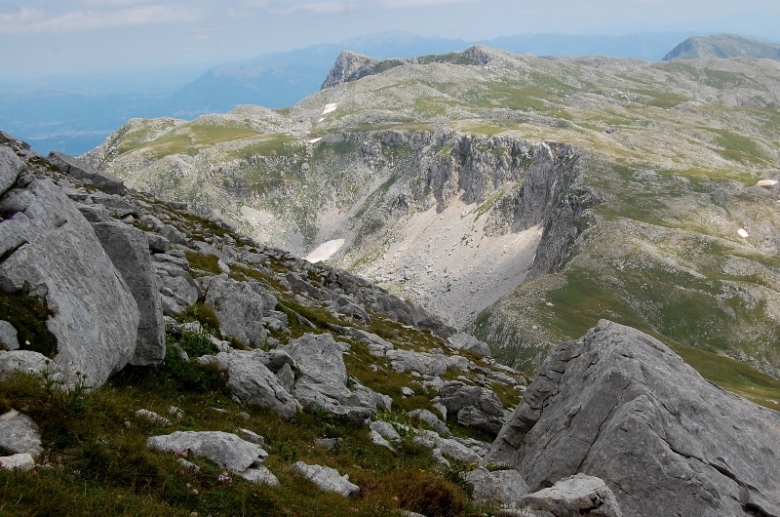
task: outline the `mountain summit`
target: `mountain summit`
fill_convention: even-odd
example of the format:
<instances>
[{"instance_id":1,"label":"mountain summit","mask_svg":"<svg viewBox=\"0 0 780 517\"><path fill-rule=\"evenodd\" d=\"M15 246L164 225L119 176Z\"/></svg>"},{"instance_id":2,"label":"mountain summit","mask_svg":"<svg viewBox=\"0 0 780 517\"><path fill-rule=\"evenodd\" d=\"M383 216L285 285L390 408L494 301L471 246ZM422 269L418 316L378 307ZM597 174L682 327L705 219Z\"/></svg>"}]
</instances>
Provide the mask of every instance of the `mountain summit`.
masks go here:
<instances>
[{"instance_id":1,"label":"mountain summit","mask_svg":"<svg viewBox=\"0 0 780 517\"><path fill-rule=\"evenodd\" d=\"M727 34L704 37L699 36L688 38L668 53L662 60L666 61L681 59L716 58L733 58L742 57L780 60L780 45L773 43Z\"/></svg>"}]
</instances>

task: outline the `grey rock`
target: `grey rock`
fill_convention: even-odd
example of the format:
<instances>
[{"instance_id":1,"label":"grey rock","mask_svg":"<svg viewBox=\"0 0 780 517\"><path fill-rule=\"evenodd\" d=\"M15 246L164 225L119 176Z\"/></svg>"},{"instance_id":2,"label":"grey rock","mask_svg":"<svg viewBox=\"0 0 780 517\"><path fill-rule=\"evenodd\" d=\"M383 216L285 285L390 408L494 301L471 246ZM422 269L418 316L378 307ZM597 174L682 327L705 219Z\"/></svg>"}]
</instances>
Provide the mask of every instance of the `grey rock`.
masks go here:
<instances>
[{"instance_id":1,"label":"grey rock","mask_svg":"<svg viewBox=\"0 0 780 517\"><path fill-rule=\"evenodd\" d=\"M457 413L459 423L465 426L479 428L495 434L499 432L504 422L504 409L500 401L493 391L482 387L467 385L458 381L451 381L445 383L439 392L439 396L434 401L444 405L449 412Z\"/></svg>"},{"instance_id":2,"label":"grey rock","mask_svg":"<svg viewBox=\"0 0 780 517\"><path fill-rule=\"evenodd\" d=\"M164 237L156 233L148 232L146 233L149 249L152 253L159 254L166 254L169 248L170 242Z\"/></svg>"},{"instance_id":3,"label":"grey rock","mask_svg":"<svg viewBox=\"0 0 780 517\"><path fill-rule=\"evenodd\" d=\"M242 472L239 472L239 476L251 482L271 486L279 486L280 484L278 478L266 467L262 465L250 468Z\"/></svg>"},{"instance_id":4,"label":"grey rock","mask_svg":"<svg viewBox=\"0 0 780 517\"><path fill-rule=\"evenodd\" d=\"M0 342L10 351L19 349L20 347L18 340L18 335L17 331L12 324L4 320L0 320Z\"/></svg>"},{"instance_id":5,"label":"grey rock","mask_svg":"<svg viewBox=\"0 0 780 517\"><path fill-rule=\"evenodd\" d=\"M174 266L174 275L158 264L154 267L160 281L162 304L163 310L174 314L178 314L198 300L199 292L197 285L189 274L185 271Z\"/></svg>"},{"instance_id":6,"label":"grey rock","mask_svg":"<svg viewBox=\"0 0 780 517\"><path fill-rule=\"evenodd\" d=\"M257 282L241 282L219 276L217 277L206 277L199 279L200 285L205 293L205 303L213 307L220 321L220 330L224 336L231 336L250 346L262 346L269 334L263 325L264 314L274 309L277 303L276 299Z\"/></svg>"},{"instance_id":7,"label":"grey rock","mask_svg":"<svg viewBox=\"0 0 780 517\"><path fill-rule=\"evenodd\" d=\"M370 430L375 431L383 437L388 440L397 441L401 441L401 436L394 427L390 423L380 420L371 422L369 426Z\"/></svg>"},{"instance_id":8,"label":"grey rock","mask_svg":"<svg viewBox=\"0 0 780 517\"><path fill-rule=\"evenodd\" d=\"M290 469L292 473L309 480L322 490L334 492L344 497L356 497L360 492L360 488L356 485L350 483L348 475L341 476L337 470L329 467L317 465L308 465L301 461L297 461Z\"/></svg>"},{"instance_id":9,"label":"grey rock","mask_svg":"<svg viewBox=\"0 0 780 517\"><path fill-rule=\"evenodd\" d=\"M357 423L361 423L376 413L378 407L388 407L392 400L355 382L355 390L351 390L346 386L348 378L343 353L349 349L348 345L334 340L331 334L307 334L287 345L284 349L296 362L300 375L293 388L293 395L302 405L320 408L334 415Z\"/></svg>"},{"instance_id":10,"label":"grey rock","mask_svg":"<svg viewBox=\"0 0 780 517\"><path fill-rule=\"evenodd\" d=\"M413 439L414 443L424 446L431 449L438 449L446 456L456 461L467 463L473 463L482 464L483 458L473 450L454 439L446 438L442 438L438 433L431 431L420 431L418 435Z\"/></svg>"},{"instance_id":11,"label":"grey rock","mask_svg":"<svg viewBox=\"0 0 780 517\"><path fill-rule=\"evenodd\" d=\"M167 239L171 243L183 246L188 246L189 241L182 233L170 224L163 224L159 231L160 234Z\"/></svg>"},{"instance_id":12,"label":"grey rock","mask_svg":"<svg viewBox=\"0 0 780 517\"><path fill-rule=\"evenodd\" d=\"M86 220L92 223L105 222L110 220L110 216L108 212L105 208L101 206L89 205L79 205L78 209L83 216L84 216Z\"/></svg>"},{"instance_id":13,"label":"grey rock","mask_svg":"<svg viewBox=\"0 0 780 517\"><path fill-rule=\"evenodd\" d=\"M48 379L56 384L62 384L66 381L62 368L52 360L37 352L22 350L17 350L8 352L0 352L0 380L8 378L15 372L23 372L32 374L38 377Z\"/></svg>"},{"instance_id":14,"label":"grey rock","mask_svg":"<svg viewBox=\"0 0 780 517\"><path fill-rule=\"evenodd\" d=\"M295 376L294 372L292 368L289 364L285 364L276 374L277 378L282 386L290 393L293 389L295 381Z\"/></svg>"},{"instance_id":15,"label":"grey rock","mask_svg":"<svg viewBox=\"0 0 780 517\"><path fill-rule=\"evenodd\" d=\"M505 420L504 415L498 416L487 414L477 408L472 406L468 406L460 410L457 414L457 419L458 423L466 427L479 428L495 435L499 433Z\"/></svg>"},{"instance_id":16,"label":"grey rock","mask_svg":"<svg viewBox=\"0 0 780 517\"><path fill-rule=\"evenodd\" d=\"M117 269L122 275L136 301L140 315L135 352L129 363L136 366L158 365L165 359L165 329L163 319L162 299L159 290L159 283L150 257L148 243L144 232L126 224L115 222L93 224L94 230L104 249Z\"/></svg>"},{"instance_id":17,"label":"grey rock","mask_svg":"<svg viewBox=\"0 0 780 517\"><path fill-rule=\"evenodd\" d=\"M190 431L183 432L179 431L171 434L151 437L147 440L147 447L164 452L174 452L180 454L188 453L198 457L205 457L223 468L233 471L242 472L253 466L260 465L266 459L268 454L259 446L244 440L233 434L219 431L198 432Z\"/></svg>"},{"instance_id":18,"label":"grey rock","mask_svg":"<svg viewBox=\"0 0 780 517\"><path fill-rule=\"evenodd\" d=\"M7 191L13 186L21 172L26 168L24 164L9 147L2 145L0 148L0 196Z\"/></svg>"},{"instance_id":19,"label":"grey rock","mask_svg":"<svg viewBox=\"0 0 780 517\"><path fill-rule=\"evenodd\" d=\"M0 457L0 468L2 469L11 471L28 472L35 468L35 460L29 453L22 453L9 456Z\"/></svg>"},{"instance_id":20,"label":"grey rock","mask_svg":"<svg viewBox=\"0 0 780 517\"><path fill-rule=\"evenodd\" d=\"M169 427L173 424L170 420L154 412L144 409L140 409L135 412L136 417L142 418L158 425L165 427Z\"/></svg>"},{"instance_id":21,"label":"grey rock","mask_svg":"<svg viewBox=\"0 0 780 517\"><path fill-rule=\"evenodd\" d=\"M483 357L491 357L491 351L487 344L468 334L463 333L459 333L449 337L447 340L447 344L452 348L458 350L464 350L475 355Z\"/></svg>"},{"instance_id":22,"label":"grey rock","mask_svg":"<svg viewBox=\"0 0 780 517\"><path fill-rule=\"evenodd\" d=\"M369 432L369 437L370 441L376 445L383 447L387 449L391 452L395 454L397 453L395 447L391 444L380 434L377 431L371 430Z\"/></svg>"},{"instance_id":23,"label":"grey rock","mask_svg":"<svg viewBox=\"0 0 780 517\"><path fill-rule=\"evenodd\" d=\"M91 184L104 192L112 194L123 194L125 190L124 183L120 180L112 177L100 171L78 159L59 152L53 151L48 155L48 161L62 172L68 175Z\"/></svg>"},{"instance_id":24,"label":"grey rock","mask_svg":"<svg viewBox=\"0 0 780 517\"><path fill-rule=\"evenodd\" d=\"M422 409L419 409L410 411L406 414L410 417L418 419L434 430L440 433L450 433L449 429L446 424L442 421L433 413L428 410Z\"/></svg>"},{"instance_id":25,"label":"grey rock","mask_svg":"<svg viewBox=\"0 0 780 517\"><path fill-rule=\"evenodd\" d=\"M329 450L332 450L336 448L343 442L343 438L316 438L315 441L315 445L325 448Z\"/></svg>"},{"instance_id":26,"label":"grey rock","mask_svg":"<svg viewBox=\"0 0 780 517\"><path fill-rule=\"evenodd\" d=\"M513 469L506 470L490 471L482 466L464 475L464 480L473 487L472 497L477 504L490 504L508 507L515 507L522 497L531 492L519 472Z\"/></svg>"},{"instance_id":27,"label":"grey rock","mask_svg":"<svg viewBox=\"0 0 780 517\"><path fill-rule=\"evenodd\" d=\"M346 330L346 335L362 342L367 345L371 354L376 357L384 357L387 351L394 349L394 345L391 343L374 334L356 328L348 327Z\"/></svg>"},{"instance_id":28,"label":"grey rock","mask_svg":"<svg viewBox=\"0 0 780 517\"><path fill-rule=\"evenodd\" d=\"M193 473L197 473L201 470L199 466L182 458L178 458L177 463L185 470Z\"/></svg>"},{"instance_id":29,"label":"grey rock","mask_svg":"<svg viewBox=\"0 0 780 517\"><path fill-rule=\"evenodd\" d=\"M780 515L780 468L780 414L753 404L719 388L705 380L659 341L638 331L603 320L580 340L563 344L550 354L491 448L487 460L516 467L531 488L549 486L564 477L582 473L601 478L613 492L624 513L634 516L678 515L688 517L705 515L744 516L746 508L759 515Z\"/></svg>"},{"instance_id":30,"label":"grey rock","mask_svg":"<svg viewBox=\"0 0 780 517\"><path fill-rule=\"evenodd\" d=\"M140 217L142 213L141 209L136 205L125 200L122 196L116 195L110 195L102 193L93 193L90 197L93 203L103 206L112 216L120 219L131 215L135 217Z\"/></svg>"},{"instance_id":31,"label":"grey rock","mask_svg":"<svg viewBox=\"0 0 780 517\"><path fill-rule=\"evenodd\" d=\"M442 376L449 370L459 370L464 371L468 370L469 361L466 358L458 356L449 356L442 354L433 354L425 352L417 352L406 350L387 350L386 355L390 362L391 366L394 370L399 372L410 371L426 375Z\"/></svg>"},{"instance_id":32,"label":"grey rock","mask_svg":"<svg viewBox=\"0 0 780 517\"><path fill-rule=\"evenodd\" d=\"M284 418L292 418L297 413L297 404L293 397L282 385L274 374L263 363L263 354L261 350L255 351L236 351L229 353L220 353L215 356L204 356L198 359L201 364L211 361L228 375L227 386L235 398L242 403L255 406L271 408Z\"/></svg>"},{"instance_id":33,"label":"grey rock","mask_svg":"<svg viewBox=\"0 0 780 517\"><path fill-rule=\"evenodd\" d=\"M582 515L597 517L622 517L622 513L613 493L601 479L583 474L577 475L560 480L554 486L522 497L517 503L517 508L530 510L554 517L566 517Z\"/></svg>"},{"instance_id":34,"label":"grey rock","mask_svg":"<svg viewBox=\"0 0 780 517\"><path fill-rule=\"evenodd\" d=\"M128 287L101 246L90 225L73 204L52 181L35 179L23 188L12 188L0 200L0 213L15 212L12 217L0 223L0 248L6 248L5 243L11 243L11 249L2 249L8 256L0 265L0 289L9 292L17 291L27 283L31 288L31 293L44 298L53 315L47 322L47 327L57 338L57 352L54 359L63 369L69 384L84 382L91 386L99 386L112 374L123 368L135 353L139 315L136 303Z\"/></svg>"},{"instance_id":35,"label":"grey rock","mask_svg":"<svg viewBox=\"0 0 780 517\"><path fill-rule=\"evenodd\" d=\"M241 438L245 440L255 444L263 448L265 442L264 437L259 435L251 430L241 428L237 430Z\"/></svg>"},{"instance_id":36,"label":"grey rock","mask_svg":"<svg viewBox=\"0 0 780 517\"><path fill-rule=\"evenodd\" d=\"M11 410L0 416L0 453L11 455L26 453L31 455L35 459L39 458L43 450L39 428L31 418L14 410Z\"/></svg>"}]
</instances>

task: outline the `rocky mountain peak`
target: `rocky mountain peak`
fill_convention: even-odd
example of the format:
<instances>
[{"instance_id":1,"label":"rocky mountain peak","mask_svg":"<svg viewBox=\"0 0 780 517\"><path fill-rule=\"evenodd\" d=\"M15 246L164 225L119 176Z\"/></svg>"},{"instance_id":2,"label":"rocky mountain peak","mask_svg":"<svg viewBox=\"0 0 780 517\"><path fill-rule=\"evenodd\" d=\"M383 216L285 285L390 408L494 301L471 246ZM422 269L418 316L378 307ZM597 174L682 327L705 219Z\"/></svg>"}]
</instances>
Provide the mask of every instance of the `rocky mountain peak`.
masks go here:
<instances>
[{"instance_id":1,"label":"rocky mountain peak","mask_svg":"<svg viewBox=\"0 0 780 517\"><path fill-rule=\"evenodd\" d=\"M364 75L374 65L380 61L348 50L344 50L339 55L320 89L325 89L332 88L343 83L353 81Z\"/></svg>"}]
</instances>

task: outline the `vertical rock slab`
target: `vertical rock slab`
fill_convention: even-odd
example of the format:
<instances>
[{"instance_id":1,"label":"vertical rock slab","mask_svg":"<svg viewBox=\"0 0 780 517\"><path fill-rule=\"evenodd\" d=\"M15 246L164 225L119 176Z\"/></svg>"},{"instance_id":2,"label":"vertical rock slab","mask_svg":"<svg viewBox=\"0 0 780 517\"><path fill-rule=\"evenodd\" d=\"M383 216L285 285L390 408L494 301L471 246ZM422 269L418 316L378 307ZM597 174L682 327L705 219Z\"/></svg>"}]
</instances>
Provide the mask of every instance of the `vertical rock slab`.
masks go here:
<instances>
[{"instance_id":1,"label":"vertical rock slab","mask_svg":"<svg viewBox=\"0 0 780 517\"><path fill-rule=\"evenodd\" d=\"M780 515L780 413L757 406L706 381L661 342L634 329L603 320L579 341L571 341L556 348L543 364L521 402L502 429L486 459L515 466L532 489L547 488L563 478L581 473L604 479L626 515L641 516L675 515L680 517L766 515Z\"/></svg>"},{"instance_id":2,"label":"vertical rock slab","mask_svg":"<svg viewBox=\"0 0 780 517\"><path fill-rule=\"evenodd\" d=\"M83 382L90 386L100 386L111 374L120 370L134 355L139 318L138 309L129 288L104 251L89 223L60 189L49 180L38 180L23 172L15 186L0 197L0 289L10 293L19 290L27 284L33 294L43 298L52 314L46 325L57 338L57 349L52 358L64 371L68 384Z\"/></svg>"},{"instance_id":3,"label":"vertical rock slab","mask_svg":"<svg viewBox=\"0 0 780 517\"><path fill-rule=\"evenodd\" d=\"M108 175L96 169L83 161L60 152L52 151L48 157L48 161L62 172L80 180L90 183L104 192L111 194L123 194L125 190L123 181Z\"/></svg>"},{"instance_id":4,"label":"vertical rock slab","mask_svg":"<svg viewBox=\"0 0 780 517\"><path fill-rule=\"evenodd\" d=\"M93 225L94 231L105 251L128 285L138 307L140 316L135 352L129 363L136 366L159 365L165 357L165 329L163 319L162 301L157 278L150 255L148 242L144 232L126 224L117 222L106 222Z\"/></svg>"}]
</instances>

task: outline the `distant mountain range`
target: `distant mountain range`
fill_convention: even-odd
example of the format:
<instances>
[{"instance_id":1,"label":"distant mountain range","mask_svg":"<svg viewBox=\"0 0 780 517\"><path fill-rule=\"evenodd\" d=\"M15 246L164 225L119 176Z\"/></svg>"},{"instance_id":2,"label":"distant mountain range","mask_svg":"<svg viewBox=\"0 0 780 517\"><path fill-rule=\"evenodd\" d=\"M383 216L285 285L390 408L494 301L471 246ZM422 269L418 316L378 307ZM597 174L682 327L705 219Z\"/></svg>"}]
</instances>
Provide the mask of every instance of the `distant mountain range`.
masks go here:
<instances>
[{"instance_id":1,"label":"distant mountain range","mask_svg":"<svg viewBox=\"0 0 780 517\"><path fill-rule=\"evenodd\" d=\"M0 126L29 142L38 152L57 150L78 156L99 145L112 131L131 118L169 117L191 119L204 114L228 111L241 104L254 104L274 109L290 106L318 90L341 51L350 50L380 59L410 57L461 51L475 44L522 54L542 56L569 56L602 55L610 57L658 61L673 47L692 33L651 33L616 36L581 36L546 34L507 36L491 40L475 41L423 37L404 32L389 31L335 43L317 45L285 52L266 54L245 62L214 67L187 84L180 80L178 90L170 80L156 92L147 84L141 93L118 92L115 81L105 88L86 80L81 84L73 80L65 86L35 84L30 86L0 87Z\"/></svg>"},{"instance_id":2,"label":"distant mountain range","mask_svg":"<svg viewBox=\"0 0 780 517\"><path fill-rule=\"evenodd\" d=\"M706 37L695 36L687 39L677 46L664 57L664 61L676 59L725 58L762 58L780 60L780 45L774 43L747 38L735 35L725 34Z\"/></svg>"}]
</instances>

